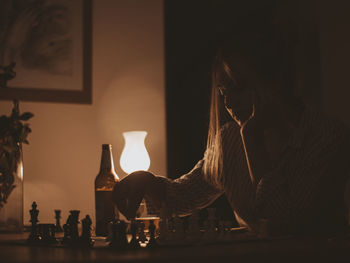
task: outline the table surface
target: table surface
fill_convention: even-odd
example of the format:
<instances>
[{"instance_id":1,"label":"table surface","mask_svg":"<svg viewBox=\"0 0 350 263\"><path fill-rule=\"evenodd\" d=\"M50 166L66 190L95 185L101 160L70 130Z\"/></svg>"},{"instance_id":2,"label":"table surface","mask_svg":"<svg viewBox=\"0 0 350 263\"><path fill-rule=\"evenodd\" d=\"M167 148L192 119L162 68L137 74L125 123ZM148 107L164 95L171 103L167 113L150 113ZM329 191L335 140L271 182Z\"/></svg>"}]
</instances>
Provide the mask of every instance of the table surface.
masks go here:
<instances>
[{"instance_id":1,"label":"table surface","mask_svg":"<svg viewBox=\"0 0 350 263\"><path fill-rule=\"evenodd\" d=\"M121 251L117 251L107 247L97 247L90 249L79 248L43 246L29 246L19 242L27 237L29 233L8 235L0 234L0 262L16 262L20 263L29 262L150 262L154 263L161 262L215 262L299 262L350 262L350 240L334 240L315 238L291 238L269 239L245 238L243 235L234 242L226 244L214 244L183 246L165 247L161 247L150 250L145 248L137 250Z\"/></svg>"}]
</instances>

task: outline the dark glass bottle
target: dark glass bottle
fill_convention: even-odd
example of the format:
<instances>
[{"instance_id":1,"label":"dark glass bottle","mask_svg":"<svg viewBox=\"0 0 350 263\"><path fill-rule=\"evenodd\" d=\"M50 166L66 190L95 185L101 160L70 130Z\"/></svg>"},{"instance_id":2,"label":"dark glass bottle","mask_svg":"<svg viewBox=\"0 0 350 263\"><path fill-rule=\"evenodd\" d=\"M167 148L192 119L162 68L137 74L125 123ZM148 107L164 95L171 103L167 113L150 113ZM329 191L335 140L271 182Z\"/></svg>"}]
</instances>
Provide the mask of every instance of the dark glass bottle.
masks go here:
<instances>
[{"instance_id":1,"label":"dark glass bottle","mask_svg":"<svg viewBox=\"0 0 350 263\"><path fill-rule=\"evenodd\" d=\"M100 170L95 180L95 197L96 219L96 236L106 236L108 231L107 230L107 226L109 222L114 220L119 217L119 213L117 209L112 200L112 193L115 183L119 181L119 179L114 169L114 165L112 153L112 146L109 144L102 144L102 152Z\"/></svg>"}]
</instances>

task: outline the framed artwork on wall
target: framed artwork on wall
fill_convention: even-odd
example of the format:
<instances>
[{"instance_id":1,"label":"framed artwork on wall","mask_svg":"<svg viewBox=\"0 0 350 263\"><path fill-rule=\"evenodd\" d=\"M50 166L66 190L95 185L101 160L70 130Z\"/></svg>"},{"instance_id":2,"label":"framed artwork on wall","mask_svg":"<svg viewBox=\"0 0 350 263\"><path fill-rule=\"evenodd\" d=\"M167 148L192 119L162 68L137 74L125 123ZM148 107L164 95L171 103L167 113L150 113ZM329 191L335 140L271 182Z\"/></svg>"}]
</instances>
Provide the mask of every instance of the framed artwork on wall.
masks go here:
<instances>
[{"instance_id":1,"label":"framed artwork on wall","mask_svg":"<svg viewBox=\"0 0 350 263\"><path fill-rule=\"evenodd\" d=\"M29 1L15 0L0 0L0 65L3 72L5 67L15 62L14 70L17 76L8 81L6 87L0 88L0 100L9 100L16 99L26 101L59 102L64 103L81 103L88 104L92 103L92 0L33 0Z\"/></svg>"}]
</instances>

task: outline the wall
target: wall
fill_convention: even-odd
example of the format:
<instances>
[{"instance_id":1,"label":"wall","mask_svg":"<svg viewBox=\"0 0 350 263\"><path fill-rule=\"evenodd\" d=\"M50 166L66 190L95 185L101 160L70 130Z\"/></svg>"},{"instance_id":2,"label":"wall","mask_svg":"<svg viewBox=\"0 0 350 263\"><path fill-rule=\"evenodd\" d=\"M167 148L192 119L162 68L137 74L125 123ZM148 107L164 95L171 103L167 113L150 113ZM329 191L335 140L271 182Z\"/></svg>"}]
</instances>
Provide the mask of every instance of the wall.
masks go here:
<instances>
[{"instance_id":1,"label":"wall","mask_svg":"<svg viewBox=\"0 0 350 263\"><path fill-rule=\"evenodd\" d=\"M350 22L350 18L348 14L350 9L350 2L346 0L336 0L330 5L330 1L321 1L319 4L319 11L320 39L321 47L322 79L324 90L324 94L323 94L325 110L337 116L350 126L350 115L349 117L350 107L349 101L350 95L350 82L349 78L350 66L349 62L350 60L350 36L349 32Z\"/></svg>"},{"instance_id":2,"label":"wall","mask_svg":"<svg viewBox=\"0 0 350 263\"><path fill-rule=\"evenodd\" d=\"M123 144L122 131L142 129L149 132L146 142L151 158L150 170L158 174L166 174L166 153L164 99L163 13L163 0L95 0L93 11L93 105L84 105L41 103L21 103L21 111L32 111L36 116L30 121L33 132L29 138L31 146L24 146L25 210L25 223L28 223L30 204L35 200L39 204L41 222L53 222L54 209L62 209L64 221L70 209L80 209L82 214L94 215L93 182L99 168L101 143L112 143L116 170L120 177L125 176L119 165L119 158ZM347 100L350 96L350 82L348 77L350 56L350 36L347 32L350 25L350 19L347 14L350 9L350 2L346 0L328 1L313 1L313 7L316 12L320 30L320 39L322 74L322 86L325 111L337 116L350 126L350 105ZM0 114L9 113L11 109L11 102L0 102Z\"/></svg>"},{"instance_id":3,"label":"wall","mask_svg":"<svg viewBox=\"0 0 350 263\"><path fill-rule=\"evenodd\" d=\"M350 81L349 77L350 67L350 36L349 32L350 22L350 18L348 14L350 9L350 1L345 0L329 1L314 1L314 8L320 32L320 43L322 74L323 102L324 110L330 114L340 119L350 127L350 102ZM349 209L350 207L350 180L347 185L347 189L346 198Z\"/></svg>"},{"instance_id":4,"label":"wall","mask_svg":"<svg viewBox=\"0 0 350 263\"><path fill-rule=\"evenodd\" d=\"M163 0L94 0L93 5L93 105L82 105L24 102L20 104L21 111L32 111L36 116L30 121L33 132L29 135L30 146L24 146L24 215L24 222L28 224L30 204L35 200L38 204L40 222L54 222L54 209L62 209L62 217L65 222L69 210L74 209L81 210L81 216L88 214L94 216L94 180L99 170L101 149L101 143L112 143L116 173L121 177L125 176L119 165L119 159L124 142L122 132L130 130L148 130L146 144L151 160L150 170L157 174L165 175L166 171L165 109L164 90L163 17ZM9 113L11 109L11 102L0 102L0 114Z\"/></svg>"}]
</instances>

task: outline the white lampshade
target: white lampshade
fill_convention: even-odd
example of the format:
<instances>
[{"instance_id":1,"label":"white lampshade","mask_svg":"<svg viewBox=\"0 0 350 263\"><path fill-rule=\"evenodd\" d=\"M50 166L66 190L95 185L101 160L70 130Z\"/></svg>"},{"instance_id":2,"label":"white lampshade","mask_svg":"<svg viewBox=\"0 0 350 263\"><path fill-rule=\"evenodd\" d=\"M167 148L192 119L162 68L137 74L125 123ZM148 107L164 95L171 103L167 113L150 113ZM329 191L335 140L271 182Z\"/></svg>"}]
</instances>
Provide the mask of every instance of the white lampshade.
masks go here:
<instances>
[{"instance_id":1,"label":"white lampshade","mask_svg":"<svg viewBox=\"0 0 350 263\"><path fill-rule=\"evenodd\" d=\"M150 159L149 155L145 146L145 140L147 133L146 131L130 131L128 132L124 132L123 135L125 143L121 156L120 161L120 165L124 172L128 173L128 174L139 170L143 170L147 171L150 166Z\"/></svg>"}]
</instances>

